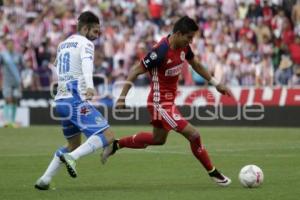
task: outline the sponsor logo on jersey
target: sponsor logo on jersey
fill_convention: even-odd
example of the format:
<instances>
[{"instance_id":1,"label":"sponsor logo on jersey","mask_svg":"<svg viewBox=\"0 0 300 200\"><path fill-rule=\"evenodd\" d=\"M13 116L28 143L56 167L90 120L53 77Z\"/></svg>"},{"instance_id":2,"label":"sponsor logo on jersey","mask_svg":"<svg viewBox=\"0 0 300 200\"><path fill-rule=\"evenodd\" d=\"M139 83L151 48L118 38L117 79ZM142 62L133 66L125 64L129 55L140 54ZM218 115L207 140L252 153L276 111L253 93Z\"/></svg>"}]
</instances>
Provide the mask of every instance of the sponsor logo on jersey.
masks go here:
<instances>
[{"instance_id":1,"label":"sponsor logo on jersey","mask_svg":"<svg viewBox=\"0 0 300 200\"><path fill-rule=\"evenodd\" d=\"M183 64L183 63L180 64L172 68L166 70L165 72L165 76L176 76L180 74L182 70Z\"/></svg>"},{"instance_id":2,"label":"sponsor logo on jersey","mask_svg":"<svg viewBox=\"0 0 300 200\"><path fill-rule=\"evenodd\" d=\"M150 61L149 59L145 59L143 60L142 60L144 64L145 67L148 68L148 63L149 65Z\"/></svg>"},{"instance_id":3,"label":"sponsor logo on jersey","mask_svg":"<svg viewBox=\"0 0 300 200\"><path fill-rule=\"evenodd\" d=\"M156 60L157 59L157 55L156 52L152 52L150 55L150 57L152 60Z\"/></svg>"},{"instance_id":4,"label":"sponsor logo on jersey","mask_svg":"<svg viewBox=\"0 0 300 200\"><path fill-rule=\"evenodd\" d=\"M80 114L83 115L87 116L88 115L91 113L90 109L87 107L82 107L80 110Z\"/></svg>"},{"instance_id":5,"label":"sponsor logo on jersey","mask_svg":"<svg viewBox=\"0 0 300 200\"><path fill-rule=\"evenodd\" d=\"M174 113L173 116L174 120L178 121L179 119L180 121L181 117L179 114Z\"/></svg>"},{"instance_id":6,"label":"sponsor logo on jersey","mask_svg":"<svg viewBox=\"0 0 300 200\"><path fill-rule=\"evenodd\" d=\"M185 59L185 52L183 51L182 50L180 54L180 58L183 62Z\"/></svg>"}]
</instances>

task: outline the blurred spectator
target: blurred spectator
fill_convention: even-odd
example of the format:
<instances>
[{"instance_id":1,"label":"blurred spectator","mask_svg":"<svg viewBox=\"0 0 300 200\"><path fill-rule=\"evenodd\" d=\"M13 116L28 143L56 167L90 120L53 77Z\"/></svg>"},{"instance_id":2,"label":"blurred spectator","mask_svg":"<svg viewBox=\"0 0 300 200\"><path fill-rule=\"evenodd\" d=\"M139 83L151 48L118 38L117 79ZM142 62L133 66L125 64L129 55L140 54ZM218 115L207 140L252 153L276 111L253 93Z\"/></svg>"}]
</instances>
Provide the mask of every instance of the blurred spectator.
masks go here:
<instances>
[{"instance_id":1,"label":"blurred spectator","mask_svg":"<svg viewBox=\"0 0 300 200\"><path fill-rule=\"evenodd\" d=\"M149 5L148 3L149 10L149 14L152 21L154 23L158 26L161 27L163 24L162 18L164 6L163 4L163 0L149 0Z\"/></svg>"},{"instance_id":2,"label":"blurred spectator","mask_svg":"<svg viewBox=\"0 0 300 200\"><path fill-rule=\"evenodd\" d=\"M300 68L296 68L295 71L295 72L292 78L290 85L293 86L300 86Z\"/></svg>"},{"instance_id":3,"label":"blurred spectator","mask_svg":"<svg viewBox=\"0 0 300 200\"><path fill-rule=\"evenodd\" d=\"M203 66L207 68L209 72L213 74L215 69L214 70L217 60L217 55L215 53L214 46L210 40L207 40L206 43L207 46L205 50L204 54L203 54L201 59ZM219 53L221 57L226 54L227 49L225 49L223 53ZM219 47L220 49L222 48L220 47ZM221 52L221 50L219 51Z\"/></svg>"},{"instance_id":4,"label":"blurred spectator","mask_svg":"<svg viewBox=\"0 0 300 200\"><path fill-rule=\"evenodd\" d=\"M281 5L283 8L285 12L285 15L290 18L291 16L292 11L293 7L296 3L298 0L282 0L282 5Z\"/></svg>"},{"instance_id":5,"label":"blurred spectator","mask_svg":"<svg viewBox=\"0 0 300 200\"><path fill-rule=\"evenodd\" d=\"M114 69L112 75L114 82L121 81L125 81L126 79L128 70L126 69L125 68L125 61L122 59L120 59L116 62L118 62L118 68Z\"/></svg>"},{"instance_id":6,"label":"blurred spectator","mask_svg":"<svg viewBox=\"0 0 300 200\"><path fill-rule=\"evenodd\" d=\"M221 8L222 12L225 16L232 17L232 12L233 14L236 10L237 4L236 6L236 1L234 0L223 0L222 3L222 4Z\"/></svg>"},{"instance_id":7,"label":"blurred spectator","mask_svg":"<svg viewBox=\"0 0 300 200\"><path fill-rule=\"evenodd\" d=\"M38 81L38 88L41 90L49 90L52 81L51 76L52 78L52 72L50 68L49 67L49 62L45 60L44 60L41 65L36 71L36 74L37 72L39 78Z\"/></svg>"},{"instance_id":8,"label":"blurred spectator","mask_svg":"<svg viewBox=\"0 0 300 200\"><path fill-rule=\"evenodd\" d=\"M222 77L224 84L234 86L238 86L239 84L239 79L240 73L239 75L240 69L239 71L239 66L237 66L233 63L228 63L230 64L225 65L223 71L223 77Z\"/></svg>"},{"instance_id":9,"label":"blurred spectator","mask_svg":"<svg viewBox=\"0 0 300 200\"><path fill-rule=\"evenodd\" d=\"M273 86L274 72L273 65L272 63L270 54L266 53L264 55L263 53L262 61L256 65L255 75L256 77L256 86L260 86L258 87L265 86Z\"/></svg>"},{"instance_id":10,"label":"blurred spectator","mask_svg":"<svg viewBox=\"0 0 300 200\"><path fill-rule=\"evenodd\" d=\"M294 64L295 69L300 68L300 31L299 31L296 36L294 42L290 44L289 49L291 56L291 58Z\"/></svg>"},{"instance_id":11,"label":"blurred spectator","mask_svg":"<svg viewBox=\"0 0 300 200\"><path fill-rule=\"evenodd\" d=\"M253 2L250 5L246 16L250 21L255 23L257 18L260 17L264 16L262 14L262 10L260 5Z\"/></svg>"},{"instance_id":12,"label":"blurred spectator","mask_svg":"<svg viewBox=\"0 0 300 200\"><path fill-rule=\"evenodd\" d=\"M267 0L264 0L262 4L263 4L262 9L263 20L264 24L268 25L269 26L270 26L273 15L273 12L271 6L270 7L271 3Z\"/></svg>"},{"instance_id":13,"label":"blurred spectator","mask_svg":"<svg viewBox=\"0 0 300 200\"><path fill-rule=\"evenodd\" d=\"M3 109L5 124L4 126L15 126L16 112L18 100L21 96L21 79L19 71L24 66L22 55L16 52L14 47L14 43L11 37L7 36L4 40L4 48L0 52L0 63L2 70L3 77L2 82L2 90L3 96L5 100L5 104Z\"/></svg>"},{"instance_id":14,"label":"blurred spectator","mask_svg":"<svg viewBox=\"0 0 300 200\"><path fill-rule=\"evenodd\" d=\"M282 41L282 44L288 47L294 40L294 32L291 24L290 22L286 17L284 24L283 23L283 28L281 37Z\"/></svg>"},{"instance_id":15,"label":"blurred spectator","mask_svg":"<svg viewBox=\"0 0 300 200\"><path fill-rule=\"evenodd\" d=\"M219 41L215 46L214 53L218 58L223 57L227 54L229 47L229 45L225 43L224 37L221 37ZM213 66L213 63L216 59L212 60L209 60L210 64L209 63L209 67ZM215 56L212 54L210 54L210 56ZM212 41L207 41L210 42Z\"/></svg>"},{"instance_id":16,"label":"blurred spectator","mask_svg":"<svg viewBox=\"0 0 300 200\"><path fill-rule=\"evenodd\" d=\"M34 48L36 48L41 44L44 37L47 31L46 32L45 25L43 22L42 16L39 16L36 12L34 15L30 16L29 21L29 23L24 26L26 27L24 27L27 32L28 38L28 42L33 45Z\"/></svg>"},{"instance_id":17,"label":"blurred spectator","mask_svg":"<svg viewBox=\"0 0 300 200\"><path fill-rule=\"evenodd\" d=\"M85 1L81 3L85 5L84 6L82 10L81 9L81 13L83 11L90 11L97 15L100 19L102 19L102 15L100 11L100 4L97 2L101 2L97 0L88 0L90 1Z\"/></svg>"},{"instance_id":18,"label":"blurred spectator","mask_svg":"<svg viewBox=\"0 0 300 200\"><path fill-rule=\"evenodd\" d=\"M32 62L29 58L25 63L24 67L21 71L22 88L26 90L33 90L34 88L33 89L34 83L34 73L32 65Z\"/></svg>"},{"instance_id":19,"label":"blurred spectator","mask_svg":"<svg viewBox=\"0 0 300 200\"><path fill-rule=\"evenodd\" d=\"M293 6L291 18L295 26L296 27L300 26L300 0L297 0L297 3Z\"/></svg>"},{"instance_id":20,"label":"blurred spectator","mask_svg":"<svg viewBox=\"0 0 300 200\"><path fill-rule=\"evenodd\" d=\"M240 70L239 75L240 82L242 86L251 86L255 85L255 65L252 61L250 53L249 55L245 56L240 66Z\"/></svg>"},{"instance_id":21,"label":"blurred spectator","mask_svg":"<svg viewBox=\"0 0 300 200\"><path fill-rule=\"evenodd\" d=\"M241 54L241 50L240 49L236 44L232 44L232 45L227 54L227 61L226 59L227 64L232 65L235 67L239 67L241 63L242 58Z\"/></svg>"},{"instance_id":22,"label":"blurred spectator","mask_svg":"<svg viewBox=\"0 0 300 200\"><path fill-rule=\"evenodd\" d=\"M263 34L262 43L259 43L258 46L258 50L261 55L268 54L272 54L273 50L273 44L268 36L264 35Z\"/></svg>"},{"instance_id":23,"label":"blurred spectator","mask_svg":"<svg viewBox=\"0 0 300 200\"><path fill-rule=\"evenodd\" d=\"M248 12L248 8L250 8L245 4L246 3L242 1L239 3L238 10L238 15L239 19L240 19L244 20L246 17Z\"/></svg>"},{"instance_id":24,"label":"blurred spectator","mask_svg":"<svg viewBox=\"0 0 300 200\"><path fill-rule=\"evenodd\" d=\"M276 71L275 74L275 81L276 85L288 85L288 84L292 78L293 75L292 62L288 55L282 55L281 61L279 67Z\"/></svg>"},{"instance_id":25,"label":"blurred spectator","mask_svg":"<svg viewBox=\"0 0 300 200\"><path fill-rule=\"evenodd\" d=\"M225 55L218 58L220 59L217 60L215 65L214 68L213 74L216 79L217 80L223 84L226 82L224 74L226 73L224 72L226 68L228 68L226 61L226 57Z\"/></svg>"},{"instance_id":26,"label":"blurred spectator","mask_svg":"<svg viewBox=\"0 0 300 200\"><path fill-rule=\"evenodd\" d=\"M25 45L23 55L24 55L24 59L27 60L29 59L30 61L31 59L32 67L34 70L38 68L37 58L35 50L32 44L28 43L26 44Z\"/></svg>"},{"instance_id":27,"label":"blurred spectator","mask_svg":"<svg viewBox=\"0 0 300 200\"><path fill-rule=\"evenodd\" d=\"M58 45L60 41L62 41L63 37L62 39L63 34L60 29L60 21L58 19L54 19L52 22L51 26L49 28L51 29L47 32L46 37L51 41L49 41L53 47ZM55 53L56 49L51 51L51 48L50 50L52 54ZM49 48L52 47L50 46L46 46ZM50 44L47 44L49 45L50 45Z\"/></svg>"},{"instance_id":28,"label":"blurred spectator","mask_svg":"<svg viewBox=\"0 0 300 200\"><path fill-rule=\"evenodd\" d=\"M250 27L250 21L247 19L245 19L243 25L243 26L239 31L239 37L240 39L245 38L250 41L254 41L255 37L255 35L253 31Z\"/></svg>"},{"instance_id":29,"label":"blurred spectator","mask_svg":"<svg viewBox=\"0 0 300 200\"><path fill-rule=\"evenodd\" d=\"M284 10L281 8L275 8L277 9L277 13L276 14L271 21L271 27L273 31L273 33L276 38L280 38L281 35L283 30L283 26L287 19L287 18L284 13Z\"/></svg>"},{"instance_id":30,"label":"blurred spectator","mask_svg":"<svg viewBox=\"0 0 300 200\"><path fill-rule=\"evenodd\" d=\"M2 7L0 7L0 33L2 38L3 33L4 35L3 30L4 30L4 26L6 19L4 15L4 12Z\"/></svg>"},{"instance_id":31,"label":"blurred spectator","mask_svg":"<svg viewBox=\"0 0 300 200\"><path fill-rule=\"evenodd\" d=\"M265 37L268 41L271 40L272 36L272 35L271 31L268 25L264 23L263 18L261 18L261 17L257 19L257 25L254 29L254 31L256 35L257 43L261 44L261 42L262 44L264 39Z\"/></svg>"},{"instance_id":32,"label":"blurred spectator","mask_svg":"<svg viewBox=\"0 0 300 200\"><path fill-rule=\"evenodd\" d=\"M35 50L36 54L37 64L38 66L42 66L42 63L46 63L45 62L49 63L51 58L51 52L49 48L47 47L51 46L49 44L50 41L49 38L45 38L44 42L43 40L41 44L41 45L38 46Z\"/></svg>"}]
</instances>

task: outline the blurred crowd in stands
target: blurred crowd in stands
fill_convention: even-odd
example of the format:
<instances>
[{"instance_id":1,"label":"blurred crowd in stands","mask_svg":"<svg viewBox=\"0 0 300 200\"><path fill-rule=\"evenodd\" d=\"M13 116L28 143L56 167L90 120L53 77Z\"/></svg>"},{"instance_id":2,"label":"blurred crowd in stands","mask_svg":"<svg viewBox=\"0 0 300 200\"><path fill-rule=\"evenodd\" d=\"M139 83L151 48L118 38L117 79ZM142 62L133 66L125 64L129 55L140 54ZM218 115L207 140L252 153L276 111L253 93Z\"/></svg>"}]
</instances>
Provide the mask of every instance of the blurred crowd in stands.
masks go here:
<instances>
[{"instance_id":1,"label":"blurred crowd in stands","mask_svg":"<svg viewBox=\"0 0 300 200\"><path fill-rule=\"evenodd\" d=\"M22 57L19 66L23 90L48 90L52 81L56 80L53 63L56 53L56 48L60 41L72 34L76 33L76 20L81 11L91 10L101 18L102 35L95 43L95 73L106 76L109 82L121 81L125 79L130 68L142 58L160 38L168 35L171 31L173 24L181 16L186 15L195 18L200 28L191 46L195 54L212 75L221 82L231 86L268 86L287 85L291 86L300 85L300 0L156 0L19 0L0 0L0 38L1 36L0 51L6 49L4 40L12 40L14 44L14 51ZM186 64L183 69L180 85L207 85L206 81L198 75ZM148 76L144 75L138 78L136 84L141 86L149 84Z\"/></svg>"}]
</instances>

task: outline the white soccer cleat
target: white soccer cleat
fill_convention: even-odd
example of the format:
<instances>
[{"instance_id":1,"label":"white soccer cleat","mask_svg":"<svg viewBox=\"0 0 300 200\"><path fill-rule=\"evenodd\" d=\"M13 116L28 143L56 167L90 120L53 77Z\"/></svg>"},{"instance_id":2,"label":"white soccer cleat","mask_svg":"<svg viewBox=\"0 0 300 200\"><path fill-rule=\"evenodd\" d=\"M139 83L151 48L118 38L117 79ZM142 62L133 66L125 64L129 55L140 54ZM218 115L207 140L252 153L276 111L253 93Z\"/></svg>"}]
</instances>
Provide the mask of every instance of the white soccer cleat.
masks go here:
<instances>
[{"instance_id":1,"label":"white soccer cleat","mask_svg":"<svg viewBox=\"0 0 300 200\"><path fill-rule=\"evenodd\" d=\"M231 179L221 173L216 169L214 168L210 173L209 171L209 175L211 178L217 185L225 187L231 184L232 180L231 182Z\"/></svg>"},{"instance_id":2,"label":"white soccer cleat","mask_svg":"<svg viewBox=\"0 0 300 200\"><path fill-rule=\"evenodd\" d=\"M231 183L232 182L230 178L227 177L222 174L223 178L224 179L222 179L215 177L211 177L211 178L216 184L220 186L225 187L229 186Z\"/></svg>"}]
</instances>

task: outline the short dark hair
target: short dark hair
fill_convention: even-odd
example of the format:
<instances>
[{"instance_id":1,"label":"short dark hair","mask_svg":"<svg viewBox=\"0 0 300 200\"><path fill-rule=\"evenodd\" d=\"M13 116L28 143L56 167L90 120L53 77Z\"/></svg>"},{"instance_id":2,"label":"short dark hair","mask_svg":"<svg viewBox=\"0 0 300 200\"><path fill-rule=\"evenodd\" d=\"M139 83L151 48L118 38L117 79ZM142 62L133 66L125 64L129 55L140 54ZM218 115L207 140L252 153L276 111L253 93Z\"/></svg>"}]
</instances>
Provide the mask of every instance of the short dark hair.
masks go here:
<instances>
[{"instance_id":1,"label":"short dark hair","mask_svg":"<svg viewBox=\"0 0 300 200\"><path fill-rule=\"evenodd\" d=\"M93 13L89 11L84 11L86 12L81 13L79 17L78 18L78 22L77 29L78 31L82 29L81 28L85 25L89 26L89 27L95 24L100 24L98 16L97 16Z\"/></svg>"},{"instance_id":2,"label":"short dark hair","mask_svg":"<svg viewBox=\"0 0 300 200\"><path fill-rule=\"evenodd\" d=\"M183 34L186 34L190 32L194 32L198 30L199 28L196 22L191 18L187 16L183 16L185 17L181 17L178 21L177 20L173 28L173 33L175 33L179 31L180 32Z\"/></svg>"}]
</instances>

